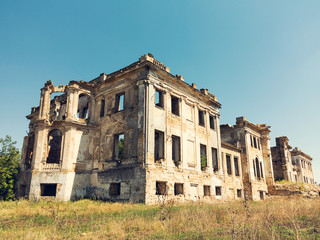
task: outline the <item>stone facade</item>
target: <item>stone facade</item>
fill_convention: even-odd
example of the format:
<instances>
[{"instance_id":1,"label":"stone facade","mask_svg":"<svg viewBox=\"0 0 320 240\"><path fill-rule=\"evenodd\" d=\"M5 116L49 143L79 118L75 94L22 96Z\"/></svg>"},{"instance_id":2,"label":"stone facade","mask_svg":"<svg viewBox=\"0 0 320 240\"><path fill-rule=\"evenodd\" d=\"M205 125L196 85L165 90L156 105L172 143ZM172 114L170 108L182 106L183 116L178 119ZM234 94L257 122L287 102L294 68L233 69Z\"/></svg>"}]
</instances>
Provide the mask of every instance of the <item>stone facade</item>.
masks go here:
<instances>
[{"instance_id":1,"label":"stone facade","mask_svg":"<svg viewBox=\"0 0 320 240\"><path fill-rule=\"evenodd\" d=\"M284 136L276 138L276 146L271 148L272 154L273 167L274 175L275 180L285 180L293 182L315 184L314 179L312 167L312 158L308 155L302 152L299 148L295 148L292 150L289 150L293 148L288 144L289 140L287 137Z\"/></svg>"},{"instance_id":2,"label":"stone facade","mask_svg":"<svg viewBox=\"0 0 320 240\"><path fill-rule=\"evenodd\" d=\"M241 157L242 179L244 188L244 192L247 198L255 200L263 199L268 191L268 187L271 187L274 183L270 147L269 126L262 124L254 124L246 120L246 117L240 117L236 119L236 125L232 126L228 125L220 125L221 140L240 147L241 151Z\"/></svg>"},{"instance_id":3,"label":"stone facade","mask_svg":"<svg viewBox=\"0 0 320 240\"><path fill-rule=\"evenodd\" d=\"M197 89L195 84L190 85L186 83L181 75L172 75L169 68L158 61L150 54L146 54L136 62L120 70L110 74L103 73L98 77L88 82L82 81L70 81L68 85L55 86L49 80L41 90L40 106L32 108L31 114L27 116L30 122L28 135L24 139L18 188L18 196L32 199L53 198L60 201L74 200L86 197L116 201L142 202L148 204L156 203L164 198L179 201L213 201L239 199L245 197L256 200L264 198L269 186L274 184L269 138L269 126L249 123L244 117L238 118L235 126L224 125L220 127L220 104L215 96L206 89ZM61 93L53 98L54 93Z\"/></svg>"}]
</instances>

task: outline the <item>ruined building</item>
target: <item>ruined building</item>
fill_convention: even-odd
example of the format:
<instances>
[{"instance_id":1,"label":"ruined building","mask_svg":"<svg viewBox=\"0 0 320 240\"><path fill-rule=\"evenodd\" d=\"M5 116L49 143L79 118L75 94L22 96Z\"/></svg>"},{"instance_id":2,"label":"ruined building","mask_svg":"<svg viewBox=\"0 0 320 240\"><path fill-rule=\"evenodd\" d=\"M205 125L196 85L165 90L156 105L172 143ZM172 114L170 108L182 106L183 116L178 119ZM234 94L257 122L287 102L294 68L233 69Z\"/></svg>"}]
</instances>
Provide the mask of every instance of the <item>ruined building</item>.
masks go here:
<instances>
[{"instance_id":1,"label":"ruined building","mask_svg":"<svg viewBox=\"0 0 320 240\"><path fill-rule=\"evenodd\" d=\"M81 81L70 81L68 85L54 86L53 82L48 81L41 90L40 106L32 108L31 113L27 117L30 121L28 136L24 138L18 190L19 196L31 199L52 198L63 201L89 197L106 200L140 202L151 204L156 203L161 195L180 201L201 199L207 201L234 199L239 199L245 196L252 199L263 199L268 191L268 187L274 183L268 126L249 123L244 117L238 118L235 126L223 125L220 132L220 104L215 96L206 89L198 90L195 84L187 84L182 76L170 74L170 69L155 59L151 54L143 55L137 62L111 74L102 74L89 82ZM308 158L300 152L296 153L307 162Z\"/></svg>"},{"instance_id":2,"label":"ruined building","mask_svg":"<svg viewBox=\"0 0 320 240\"><path fill-rule=\"evenodd\" d=\"M280 137L276 138L276 146L271 148L274 174L274 178L277 180L287 180L287 181L304 183L315 184L314 179L312 167L312 158L308 155L302 152L299 148L295 148L291 151L292 147L288 144L289 140L285 135Z\"/></svg>"}]
</instances>

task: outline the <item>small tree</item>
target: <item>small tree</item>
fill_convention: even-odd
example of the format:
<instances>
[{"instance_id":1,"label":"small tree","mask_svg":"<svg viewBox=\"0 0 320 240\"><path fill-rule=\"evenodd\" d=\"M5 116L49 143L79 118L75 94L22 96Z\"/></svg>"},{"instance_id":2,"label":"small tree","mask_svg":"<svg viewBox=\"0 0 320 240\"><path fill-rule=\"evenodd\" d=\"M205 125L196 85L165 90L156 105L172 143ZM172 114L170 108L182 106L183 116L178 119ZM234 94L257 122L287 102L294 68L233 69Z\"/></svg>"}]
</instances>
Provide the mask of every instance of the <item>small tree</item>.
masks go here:
<instances>
[{"instance_id":1,"label":"small tree","mask_svg":"<svg viewBox=\"0 0 320 240\"><path fill-rule=\"evenodd\" d=\"M15 190L15 184L18 173L20 154L19 150L14 146L16 143L15 141L13 142L10 136L6 135L4 139L0 137L0 200L9 200L14 198Z\"/></svg>"}]
</instances>

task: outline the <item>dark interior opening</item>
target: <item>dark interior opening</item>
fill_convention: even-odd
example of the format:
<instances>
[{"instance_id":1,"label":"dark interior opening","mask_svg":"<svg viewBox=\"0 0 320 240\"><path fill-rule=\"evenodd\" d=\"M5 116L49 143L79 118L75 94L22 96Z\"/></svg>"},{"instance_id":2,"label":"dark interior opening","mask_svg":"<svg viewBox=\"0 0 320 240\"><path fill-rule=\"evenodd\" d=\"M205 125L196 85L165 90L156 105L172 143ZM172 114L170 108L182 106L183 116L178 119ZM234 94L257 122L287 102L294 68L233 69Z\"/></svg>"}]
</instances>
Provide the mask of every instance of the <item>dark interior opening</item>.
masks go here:
<instances>
[{"instance_id":1,"label":"dark interior opening","mask_svg":"<svg viewBox=\"0 0 320 240\"><path fill-rule=\"evenodd\" d=\"M41 196L56 196L57 184L42 184L40 185L41 189Z\"/></svg>"}]
</instances>

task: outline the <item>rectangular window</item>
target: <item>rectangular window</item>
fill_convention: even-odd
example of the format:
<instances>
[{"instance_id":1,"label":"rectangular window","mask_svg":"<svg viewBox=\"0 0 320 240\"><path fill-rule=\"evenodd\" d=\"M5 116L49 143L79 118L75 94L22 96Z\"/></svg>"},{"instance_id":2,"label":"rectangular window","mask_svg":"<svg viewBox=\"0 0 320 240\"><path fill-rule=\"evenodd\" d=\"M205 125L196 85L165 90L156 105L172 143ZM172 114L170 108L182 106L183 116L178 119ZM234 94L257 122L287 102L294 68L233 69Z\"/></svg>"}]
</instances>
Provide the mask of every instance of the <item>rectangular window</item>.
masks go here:
<instances>
[{"instance_id":1,"label":"rectangular window","mask_svg":"<svg viewBox=\"0 0 320 240\"><path fill-rule=\"evenodd\" d=\"M57 184L40 184L41 196L54 196L54 197L56 196Z\"/></svg>"},{"instance_id":2,"label":"rectangular window","mask_svg":"<svg viewBox=\"0 0 320 240\"><path fill-rule=\"evenodd\" d=\"M237 189L237 197L240 198L242 197L242 190L241 189Z\"/></svg>"},{"instance_id":3,"label":"rectangular window","mask_svg":"<svg viewBox=\"0 0 320 240\"><path fill-rule=\"evenodd\" d=\"M214 130L215 129L214 124L215 126L215 120L214 116L210 115L209 118L210 124L210 128Z\"/></svg>"},{"instance_id":4,"label":"rectangular window","mask_svg":"<svg viewBox=\"0 0 320 240\"><path fill-rule=\"evenodd\" d=\"M253 147L253 142L252 135L250 135L250 139L251 147Z\"/></svg>"},{"instance_id":5,"label":"rectangular window","mask_svg":"<svg viewBox=\"0 0 320 240\"><path fill-rule=\"evenodd\" d=\"M219 168L217 156L217 149L215 148L211 148L212 150L212 163L213 169L214 171L218 171Z\"/></svg>"},{"instance_id":6,"label":"rectangular window","mask_svg":"<svg viewBox=\"0 0 320 240\"><path fill-rule=\"evenodd\" d=\"M259 151L260 149L260 139L258 137L257 141Z\"/></svg>"},{"instance_id":7,"label":"rectangular window","mask_svg":"<svg viewBox=\"0 0 320 240\"><path fill-rule=\"evenodd\" d=\"M100 113L100 117L103 117L104 115L105 105L105 101L103 98L100 103L101 103Z\"/></svg>"},{"instance_id":8,"label":"rectangular window","mask_svg":"<svg viewBox=\"0 0 320 240\"><path fill-rule=\"evenodd\" d=\"M174 162L177 167L179 165L181 161L180 154L180 137L172 135L172 159Z\"/></svg>"},{"instance_id":9,"label":"rectangular window","mask_svg":"<svg viewBox=\"0 0 320 240\"><path fill-rule=\"evenodd\" d=\"M123 158L124 148L124 134L122 133L120 134L118 134L114 135L114 153L113 151L114 160L118 161L120 163Z\"/></svg>"},{"instance_id":10,"label":"rectangular window","mask_svg":"<svg viewBox=\"0 0 320 240\"><path fill-rule=\"evenodd\" d=\"M231 156L230 155L226 155L226 160L227 168L227 172L230 176L232 174L231 163Z\"/></svg>"},{"instance_id":11,"label":"rectangular window","mask_svg":"<svg viewBox=\"0 0 320 240\"><path fill-rule=\"evenodd\" d=\"M206 185L204 185L204 196L210 196L211 195L210 192L210 186Z\"/></svg>"},{"instance_id":12,"label":"rectangular window","mask_svg":"<svg viewBox=\"0 0 320 240\"><path fill-rule=\"evenodd\" d=\"M155 134L154 151L154 155L155 161L160 160L164 158L164 132L159 131L155 130Z\"/></svg>"},{"instance_id":13,"label":"rectangular window","mask_svg":"<svg viewBox=\"0 0 320 240\"><path fill-rule=\"evenodd\" d=\"M256 137L253 137L254 143L254 148L257 148L257 144Z\"/></svg>"},{"instance_id":14,"label":"rectangular window","mask_svg":"<svg viewBox=\"0 0 320 240\"><path fill-rule=\"evenodd\" d=\"M199 125L201 126L205 126L204 111L199 110L198 112L199 116Z\"/></svg>"},{"instance_id":15,"label":"rectangular window","mask_svg":"<svg viewBox=\"0 0 320 240\"><path fill-rule=\"evenodd\" d=\"M201 165L201 169L202 171L206 170L207 166L207 156L206 145L200 144L200 155Z\"/></svg>"},{"instance_id":16,"label":"rectangular window","mask_svg":"<svg viewBox=\"0 0 320 240\"><path fill-rule=\"evenodd\" d=\"M116 95L115 110L117 112L124 110L124 103L125 97L125 93L121 93Z\"/></svg>"},{"instance_id":17,"label":"rectangular window","mask_svg":"<svg viewBox=\"0 0 320 240\"><path fill-rule=\"evenodd\" d=\"M216 192L216 196L221 196L221 186L216 186L215 189Z\"/></svg>"},{"instance_id":18,"label":"rectangular window","mask_svg":"<svg viewBox=\"0 0 320 240\"><path fill-rule=\"evenodd\" d=\"M167 187L166 182L162 182L158 181L156 183L156 195L166 195L167 193Z\"/></svg>"},{"instance_id":19,"label":"rectangular window","mask_svg":"<svg viewBox=\"0 0 320 240\"><path fill-rule=\"evenodd\" d=\"M172 96L171 97L171 112L176 115L179 116L179 98Z\"/></svg>"},{"instance_id":20,"label":"rectangular window","mask_svg":"<svg viewBox=\"0 0 320 240\"><path fill-rule=\"evenodd\" d=\"M261 176L262 179L264 177L262 165L262 162L260 162L260 166Z\"/></svg>"},{"instance_id":21,"label":"rectangular window","mask_svg":"<svg viewBox=\"0 0 320 240\"><path fill-rule=\"evenodd\" d=\"M261 201L262 200L264 199L264 192L263 191L259 191Z\"/></svg>"},{"instance_id":22,"label":"rectangular window","mask_svg":"<svg viewBox=\"0 0 320 240\"><path fill-rule=\"evenodd\" d=\"M121 183L112 183L110 184L110 188L109 190L110 196L119 196L120 194L121 187Z\"/></svg>"},{"instance_id":23,"label":"rectangular window","mask_svg":"<svg viewBox=\"0 0 320 240\"><path fill-rule=\"evenodd\" d=\"M175 195L182 195L184 193L183 188L183 184L181 183L175 183L174 186L174 191Z\"/></svg>"},{"instance_id":24,"label":"rectangular window","mask_svg":"<svg viewBox=\"0 0 320 240\"><path fill-rule=\"evenodd\" d=\"M164 106L163 97L163 92L159 90L156 89L155 92L155 105L161 108L165 107Z\"/></svg>"},{"instance_id":25,"label":"rectangular window","mask_svg":"<svg viewBox=\"0 0 320 240\"><path fill-rule=\"evenodd\" d=\"M238 157L234 157L234 162L235 174L236 176L240 176L239 168Z\"/></svg>"}]
</instances>

